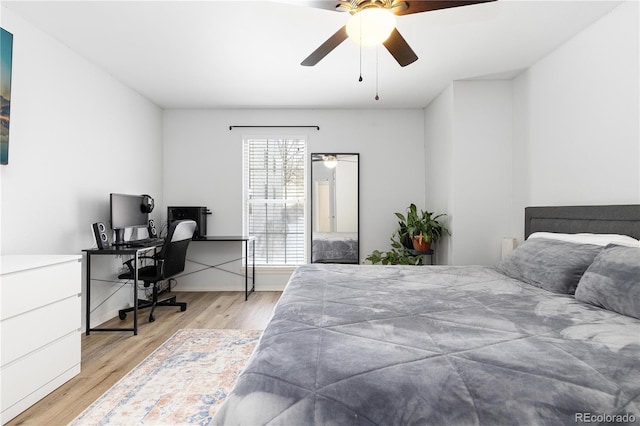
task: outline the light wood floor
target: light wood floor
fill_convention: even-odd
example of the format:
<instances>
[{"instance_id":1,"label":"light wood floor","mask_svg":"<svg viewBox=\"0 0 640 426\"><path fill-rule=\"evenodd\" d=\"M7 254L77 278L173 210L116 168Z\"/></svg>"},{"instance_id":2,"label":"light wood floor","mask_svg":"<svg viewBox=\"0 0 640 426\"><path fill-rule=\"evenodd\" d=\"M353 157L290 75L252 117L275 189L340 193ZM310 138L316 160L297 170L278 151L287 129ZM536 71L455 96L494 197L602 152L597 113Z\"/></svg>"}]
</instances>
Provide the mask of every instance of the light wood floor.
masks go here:
<instances>
[{"instance_id":1,"label":"light wood floor","mask_svg":"<svg viewBox=\"0 0 640 426\"><path fill-rule=\"evenodd\" d=\"M257 292L250 294L248 302L244 300L244 292L176 292L179 301L188 302L188 308L184 313L173 307L158 307L155 312L155 322L148 323L148 310L140 311L138 336L134 336L131 332L93 332L88 336L82 334L82 358L81 373L11 421L6 425L66 425L121 378L178 330L186 328L212 329L217 328L264 329L282 292ZM125 321L121 321L116 317L100 327L132 327L132 317L130 313Z\"/></svg>"}]
</instances>

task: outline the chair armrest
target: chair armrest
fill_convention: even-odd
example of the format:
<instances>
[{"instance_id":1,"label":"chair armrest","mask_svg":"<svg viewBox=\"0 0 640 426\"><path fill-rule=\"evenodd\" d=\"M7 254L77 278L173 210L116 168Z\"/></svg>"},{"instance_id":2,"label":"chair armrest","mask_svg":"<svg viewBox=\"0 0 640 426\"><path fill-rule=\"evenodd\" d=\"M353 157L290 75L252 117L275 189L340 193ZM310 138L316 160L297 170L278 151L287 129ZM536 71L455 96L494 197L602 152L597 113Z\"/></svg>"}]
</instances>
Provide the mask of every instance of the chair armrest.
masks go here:
<instances>
[{"instance_id":1,"label":"chair armrest","mask_svg":"<svg viewBox=\"0 0 640 426\"><path fill-rule=\"evenodd\" d=\"M135 273L133 265L135 258L132 258L132 259L125 261L123 264L127 266L129 270L132 277ZM156 256L139 256L138 259L149 259L153 260L157 262L158 260L154 257ZM164 262L161 259L160 262Z\"/></svg>"}]
</instances>

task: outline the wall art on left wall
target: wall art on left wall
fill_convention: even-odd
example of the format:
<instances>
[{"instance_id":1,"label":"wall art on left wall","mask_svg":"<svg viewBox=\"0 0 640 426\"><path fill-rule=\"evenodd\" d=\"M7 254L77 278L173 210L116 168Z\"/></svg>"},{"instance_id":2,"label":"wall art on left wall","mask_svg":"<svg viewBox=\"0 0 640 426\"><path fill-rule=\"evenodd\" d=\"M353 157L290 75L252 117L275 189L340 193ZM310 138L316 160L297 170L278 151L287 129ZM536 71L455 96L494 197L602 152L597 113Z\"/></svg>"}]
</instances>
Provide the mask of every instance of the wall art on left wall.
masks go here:
<instances>
[{"instance_id":1,"label":"wall art on left wall","mask_svg":"<svg viewBox=\"0 0 640 426\"><path fill-rule=\"evenodd\" d=\"M11 89L13 35L0 27L0 164L8 164L9 129L10 117Z\"/></svg>"}]
</instances>

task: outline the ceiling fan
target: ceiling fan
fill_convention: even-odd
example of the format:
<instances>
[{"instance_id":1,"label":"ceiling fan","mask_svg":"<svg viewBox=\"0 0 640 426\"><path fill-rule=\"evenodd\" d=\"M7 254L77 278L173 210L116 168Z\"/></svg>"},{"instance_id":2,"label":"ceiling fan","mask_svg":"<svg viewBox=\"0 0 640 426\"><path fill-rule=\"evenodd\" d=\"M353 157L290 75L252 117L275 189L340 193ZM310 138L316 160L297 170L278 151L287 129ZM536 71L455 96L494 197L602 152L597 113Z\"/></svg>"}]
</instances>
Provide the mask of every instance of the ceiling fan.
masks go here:
<instances>
[{"instance_id":1,"label":"ceiling fan","mask_svg":"<svg viewBox=\"0 0 640 426\"><path fill-rule=\"evenodd\" d=\"M416 61L418 57L395 27L395 15L399 16L448 8L472 5L480 3L490 2L496 0L336 0L331 1L325 0L308 2L310 6L318 8L351 13L352 17L349 22L328 39L306 58L302 61L301 66L314 66L347 38L351 37L361 44L364 31L364 23L365 15L378 15L387 22L387 36L373 44L378 44L382 43L385 47L402 67L406 66Z\"/></svg>"},{"instance_id":2,"label":"ceiling fan","mask_svg":"<svg viewBox=\"0 0 640 426\"><path fill-rule=\"evenodd\" d=\"M336 167L339 161L344 162L358 163L357 155L351 154L311 154L311 162L322 162L325 167L332 169Z\"/></svg>"}]
</instances>

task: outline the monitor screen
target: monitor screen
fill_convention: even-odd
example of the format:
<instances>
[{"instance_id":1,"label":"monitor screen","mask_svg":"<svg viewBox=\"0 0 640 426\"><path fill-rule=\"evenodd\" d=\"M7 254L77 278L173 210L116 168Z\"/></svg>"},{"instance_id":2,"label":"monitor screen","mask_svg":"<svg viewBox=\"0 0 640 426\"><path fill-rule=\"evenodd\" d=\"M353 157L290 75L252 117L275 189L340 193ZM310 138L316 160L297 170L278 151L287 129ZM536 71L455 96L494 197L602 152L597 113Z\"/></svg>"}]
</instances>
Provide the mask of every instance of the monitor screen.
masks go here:
<instances>
[{"instance_id":1,"label":"monitor screen","mask_svg":"<svg viewBox=\"0 0 640 426\"><path fill-rule=\"evenodd\" d=\"M128 228L141 227L146 227L148 224L148 213L143 210L143 203L146 196L140 195L116 194L112 193L110 196L111 228L115 230Z\"/></svg>"}]
</instances>

